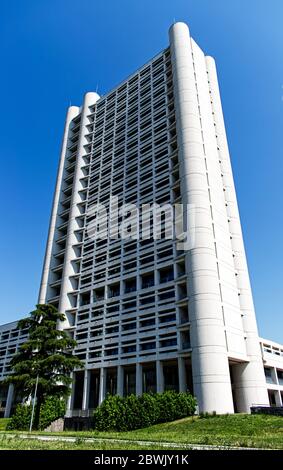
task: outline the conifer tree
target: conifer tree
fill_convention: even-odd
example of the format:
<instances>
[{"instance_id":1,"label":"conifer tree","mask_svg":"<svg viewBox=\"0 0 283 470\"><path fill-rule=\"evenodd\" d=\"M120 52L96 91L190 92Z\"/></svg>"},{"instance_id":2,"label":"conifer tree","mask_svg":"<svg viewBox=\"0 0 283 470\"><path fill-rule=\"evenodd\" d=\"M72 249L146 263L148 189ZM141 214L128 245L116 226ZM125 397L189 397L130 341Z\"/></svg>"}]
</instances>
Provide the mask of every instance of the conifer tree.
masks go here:
<instances>
[{"instance_id":1,"label":"conifer tree","mask_svg":"<svg viewBox=\"0 0 283 470\"><path fill-rule=\"evenodd\" d=\"M26 399L34 394L35 388L37 382L36 405L34 423L34 427L37 428L39 421L40 406L45 402L46 398L52 396L63 397L67 397L70 392L70 386L72 382L70 375L75 368L82 368L82 362L72 353L76 343L67 332L57 329L58 322L65 320L65 315L59 312L54 306L46 304L37 304L36 310L32 311L29 317L23 319L18 322L18 329L28 329L28 337L26 342L20 346L19 350L11 360L12 373L7 377L6 382L14 384L16 390L20 390L22 397Z\"/></svg>"}]
</instances>

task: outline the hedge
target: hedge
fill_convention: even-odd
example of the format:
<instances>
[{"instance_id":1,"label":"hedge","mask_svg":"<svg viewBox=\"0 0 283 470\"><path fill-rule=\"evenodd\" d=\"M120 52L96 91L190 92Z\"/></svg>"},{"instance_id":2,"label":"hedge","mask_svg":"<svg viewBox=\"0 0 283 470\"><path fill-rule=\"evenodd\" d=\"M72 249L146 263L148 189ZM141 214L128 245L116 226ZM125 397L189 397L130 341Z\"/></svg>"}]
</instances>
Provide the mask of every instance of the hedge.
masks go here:
<instances>
[{"instance_id":1,"label":"hedge","mask_svg":"<svg viewBox=\"0 0 283 470\"><path fill-rule=\"evenodd\" d=\"M150 393L145 393L140 396L130 395L127 397L108 395L101 405L94 411L94 428L100 431L112 430L121 431L129 431L135 429L142 428L159 423L172 421L193 415L196 409L196 400L190 393L178 393L174 391L166 391L166 392L154 394Z\"/></svg>"},{"instance_id":2,"label":"hedge","mask_svg":"<svg viewBox=\"0 0 283 470\"><path fill-rule=\"evenodd\" d=\"M66 406L65 401L57 397L49 397L41 406L40 412L39 429L44 429L48 426L55 420L61 417L64 417ZM7 430L29 430L32 410L32 405L22 404L18 404L15 412L9 421L7 426Z\"/></svg>"}]
</instances>

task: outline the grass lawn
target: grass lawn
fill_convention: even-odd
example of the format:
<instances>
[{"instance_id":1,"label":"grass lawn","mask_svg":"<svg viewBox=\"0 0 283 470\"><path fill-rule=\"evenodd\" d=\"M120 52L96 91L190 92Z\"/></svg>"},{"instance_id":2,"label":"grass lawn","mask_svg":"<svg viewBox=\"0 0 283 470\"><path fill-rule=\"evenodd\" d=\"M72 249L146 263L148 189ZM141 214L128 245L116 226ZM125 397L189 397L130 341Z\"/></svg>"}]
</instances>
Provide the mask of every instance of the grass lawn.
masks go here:
<instances>
[{"instance_id":1,"label":"grass lawn","mask_svg":"<svg viewBox=\"0 0 283 470\"><path fill-rule=\"evenodd\" d=\"M183 444L203 444L233 446L254 447L274 449L283 449L283 417L263 415L252 415L238 414L236 415L211 416L205 418L191 417L169 423L160 424L143 429L129 432L98 432L94 431L84 432L64 432L57 435L70 436L76 436L80 442L79 438L89 437L112 438L149 441L162 442L173 442ZM81 442L81 445L91 446L81 448L103 449L106 444L102 443L89 444ZM39 442L40 448L57 448L55 443L49 443ZM75 443L57 443L61 446L71 446L65 448L78 448ZM118 443L108 443L107 448L113 448L118 449ZM0 448L7 448L6 445L13 445L12 443L0 442ZM139 448L143 447L129 447L134 444L126 443L124 449ZM22 443L21 445L28 445L28 443ZM154 448L159 448L155 444Z\"/></svg>"},{"instance_id":2,"label":"grass lawn","mask_svg":"<svg viewBox=\"0 0 283 470\"><path fill-rule=\"evenodd\" d=\"M4 431L9 420L9 418L0 418L0 431Z\"/></svg>"},{"instance_id":3,"label":"grass lawn","mask_svg":"<svg viewBox=\"0 0 283 470\"><path fill-rule=\"evenodd\" d=\"M142 430L132 432L131 437L156 440L167 440L182 443L219 445L232 446L253 447L272 448L283 449L283 421L282 417L269 416L265 415L225 415L206 418L188 418L170 423L166 423Z\"/></svg>"},{"instance_id":4,"label":"grass lawn","mask_svg":"<svg viewBox=\"0 0 283 470\"><path fill-rule=\"evenodd\" d=\"M145 449L152 450L164 450L164 446L152 445L148 445L144 446L137 443L132 443L124 442L126 443L108 442L98 442L94 443L84 442L83 438L76 439L76 442L51 442L32 439L23 439L19 437L10 437L7 435L0 438L0 450L141 450Z\"/></svg>"}]
</instances>

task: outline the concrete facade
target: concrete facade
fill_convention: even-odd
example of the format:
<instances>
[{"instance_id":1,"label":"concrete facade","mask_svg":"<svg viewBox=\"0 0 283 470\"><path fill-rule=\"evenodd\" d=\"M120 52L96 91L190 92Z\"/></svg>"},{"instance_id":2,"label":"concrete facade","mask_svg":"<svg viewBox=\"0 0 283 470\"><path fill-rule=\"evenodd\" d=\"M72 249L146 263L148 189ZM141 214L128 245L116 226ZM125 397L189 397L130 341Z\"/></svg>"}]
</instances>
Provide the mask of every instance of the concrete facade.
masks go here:
<instances>
[{"instance_id":1,"label":"concrete facade","mask_svg":"<svg viewBox=\"0 0 283 470\"><path fill-rule=\"evenodd\" d=\"M266 381L269 365L264 340L259 340L223 116L214 59L207 57L191 37L187 25L177 22L169 30L169 46L118 86L102 97L94 93L86 93L82 107L70 107L67 114L39 298L39 302L53 304L66 315L66 321L57 327L67 330L78 342L74 352L85 364L84 371L75 371L72 393L68 402L68 416L89 415L94 407L101 403L108 392L122 395L169 389L193 392L197 397L200 411L223 413L249 412L251 405L266 405L273 400L282 404L281 375L283 356L281 346L277 366L270 365L272 384ZM93 218L91 208L98 203L109 207L109 196L119 196L119 208L124 204L189 204L195 207L195 244L191 250L180 250L175 240L147 238L93 240L88 230Z\"/></svg>"},{"instance_id":2,"label":"concrete facade","mask_svg":"<svg viewBox=\"0 0 283 470\"><path fill-rule=\"evenodd\" d=\"M261 338L260 339L260 345L264 367L265 377L267 389L268 391L269 401L272 406L283 406L283 345Z\"/></svg>"},{"instance_id":3,"label":"concrete facade","mask_svg":"<svg viewBox=\"0 0 283 470\"><path fill-rule=\"evenodd\" d=\"M4 325L0 325L0 416L5 417L9 417L14 407L21 399L20 394L15 394L13 385L6 386L2 382L11 372L10 361L19 348L27 339L27 330L19 330L17 326L18 322L16 321Z\"/></svg>"}]
</instances>

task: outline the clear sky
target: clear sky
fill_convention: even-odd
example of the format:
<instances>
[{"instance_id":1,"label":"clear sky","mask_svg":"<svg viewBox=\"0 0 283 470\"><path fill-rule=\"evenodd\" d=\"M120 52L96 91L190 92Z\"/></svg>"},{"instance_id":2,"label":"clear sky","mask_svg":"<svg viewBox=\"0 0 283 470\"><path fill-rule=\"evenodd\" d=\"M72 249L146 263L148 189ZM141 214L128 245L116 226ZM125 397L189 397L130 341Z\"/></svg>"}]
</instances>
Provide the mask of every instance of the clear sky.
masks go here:
<instances>
[{"instance_id":1,"label":"clear sky","mask_svg":"<svg viewBox=\"0 0 283 470\"><path fill-rule=\"evenodd\" d=\"M283 172L282 158L283 114L283 5L282 0L91 0L3 0L1 4L0 35L1 145L1 258L0 281L1 297L0 322L8 322L27 314L34 306L37 299L66 108L69 104L80 105L84 92L97 90L102 95L168 45L167 30L174 20L187 22L193 37L206 53L216 57L224 111L257 314L260 334L283 343L283 248L282 192Z\"/></svg>"}]
</instances>

